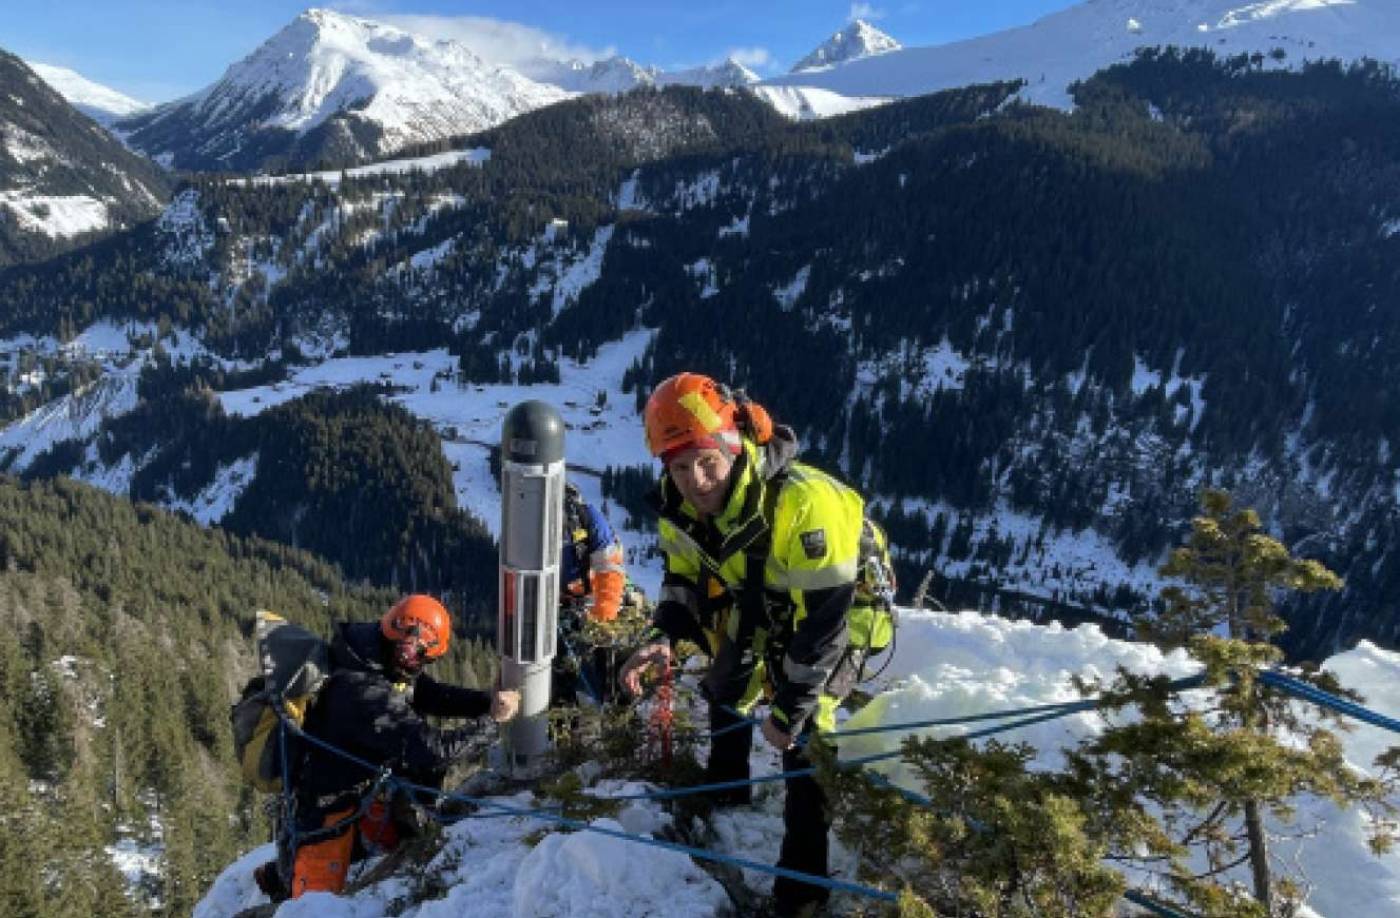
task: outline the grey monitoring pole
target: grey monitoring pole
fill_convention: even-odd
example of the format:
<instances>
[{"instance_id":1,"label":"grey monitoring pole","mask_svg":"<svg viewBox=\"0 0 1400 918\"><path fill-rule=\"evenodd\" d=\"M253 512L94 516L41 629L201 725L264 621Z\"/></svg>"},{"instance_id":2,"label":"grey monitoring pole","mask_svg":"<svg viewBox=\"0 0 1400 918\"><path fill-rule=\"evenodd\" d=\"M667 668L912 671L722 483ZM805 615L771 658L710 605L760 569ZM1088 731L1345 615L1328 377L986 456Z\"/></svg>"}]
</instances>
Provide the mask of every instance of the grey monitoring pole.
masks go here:
<instances>
[{"instance_id":1,"label":"grey monitoring pole","mask_svg":"<svg viewBox=\"0 0 1400 918\"><path fill-rule=\"evenodd\" d=\"M548 747L547 709L551 693L551 664L556 652L559 571L565 479L564 424L557 410L547 403L533 399L514 406L505 417L502 433L500 584L498 603L498 648L501 658L502 687L519 689L521 696L520 714L503 728L502 771L511 776L528 776Z\"/></svg>"}]
</instances>

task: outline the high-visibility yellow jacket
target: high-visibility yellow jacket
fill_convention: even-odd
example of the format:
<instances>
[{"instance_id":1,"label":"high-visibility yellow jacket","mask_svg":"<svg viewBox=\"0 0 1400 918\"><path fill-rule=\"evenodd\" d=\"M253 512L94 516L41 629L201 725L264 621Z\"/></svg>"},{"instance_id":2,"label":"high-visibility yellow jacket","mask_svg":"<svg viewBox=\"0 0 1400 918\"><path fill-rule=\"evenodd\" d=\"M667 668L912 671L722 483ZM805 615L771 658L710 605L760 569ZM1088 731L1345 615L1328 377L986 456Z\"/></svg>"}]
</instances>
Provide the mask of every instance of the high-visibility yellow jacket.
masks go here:
<instances>
[{"instance_id":1,"label":"high-visibility yellow jacket","mask_svg":"<svg viewBox=\"0 0 1400 918\"><path fill-rule=\"evenodd\" d=\"M729 495L723 511L713 519L703 520L664 474L657 497L660 546L665 554L666 570L653 625L673 641L702 631L744 647L758 641L775 693L771 706L774 718L795 733L818 711L819 700L847 647L847 616L855 591L864 502L858 493L818 469L792 460L797 443L790 429L778 427L773 440L762 447L747 441L733 468ZM829 717L820 718L817 726L830 729ZM719 649L713 639L707 649L717 656ZM757 585L757 565L761 564L762 585ZM751 554L756 560L753 574L748 564Z\"/></svg>"}]
</instances>

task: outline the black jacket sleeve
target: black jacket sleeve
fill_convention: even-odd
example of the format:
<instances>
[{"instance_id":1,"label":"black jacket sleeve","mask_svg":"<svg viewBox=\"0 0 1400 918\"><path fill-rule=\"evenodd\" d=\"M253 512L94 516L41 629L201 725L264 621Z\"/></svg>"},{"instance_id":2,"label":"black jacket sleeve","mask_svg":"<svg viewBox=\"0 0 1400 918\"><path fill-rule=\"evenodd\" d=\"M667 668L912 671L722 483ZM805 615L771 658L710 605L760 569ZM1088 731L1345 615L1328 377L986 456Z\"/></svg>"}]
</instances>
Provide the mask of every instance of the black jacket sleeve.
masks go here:
<instances>
[{"instance_id":1,"label":"black jacket sleeve","mask_svg":"<svg viewBox=\"0 0 1400 918\"><path fill-rule=\"evenodd\" d=\"M782 661L782 678L776 680L778 689L771 708L776 720L786 725L790 732L800 732L816 709L821 692L839 663L847 647L847 613L854 597L854 584L846 584L835 588L804 591L802 597L807 613L791 638Z\"/></svg>"},{"instance_id":2,"label":"black jacket sleeve","mask_svg":"<svg viewBox=\"0 0 1400 918\"><path fill-rule=\"evenodd\" d=\"M652 630L647 638L656 639L666 638L673 644L680 640L692 640L705 647L706 643L699 619L701 602L700 591L694 582L684 576L668 572L664 576L659 600L652 619Z\"/></svg>"},{"instance_id":3,"label":"black jacket sleeve","mask_svg":"<svg viewBox=\"0 0 1400 918\"><path fill-rule=\"evenodd\" d=\"M442 683L425 674L420 674L414 684L413 695L413 709L421 715L468 718L480 717L489 714L493 693Z\"/></svg>"}]
</instances>

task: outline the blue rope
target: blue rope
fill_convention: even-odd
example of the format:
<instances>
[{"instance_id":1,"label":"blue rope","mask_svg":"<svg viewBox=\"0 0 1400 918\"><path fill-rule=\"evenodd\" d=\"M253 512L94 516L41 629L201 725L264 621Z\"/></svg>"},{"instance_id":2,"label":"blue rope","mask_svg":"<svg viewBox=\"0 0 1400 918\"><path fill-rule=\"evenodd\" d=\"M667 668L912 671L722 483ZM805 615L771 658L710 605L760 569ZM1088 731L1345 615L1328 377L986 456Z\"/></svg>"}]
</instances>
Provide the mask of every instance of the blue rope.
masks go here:
<instances>
[{"instance_id":1,"label":"blue rope","mask_svg":"<svg viewBox=\"0 0 1400 918\"><path fill-rule=\"evenodd\" d=\"M852 729L840 729L826 737L834 741L865 735L921 729L929 727L947 726L1001 719L1017 715L1056 711L1080 704L1082 702L1061 702L1018 709L1009 709L986 713L899 723Z\"/></svg>"},{"instance_id":2,"label":"blue rope","mask_svg":"<svg viewBox=\"0 0 1400 918\"><path fill-rule=\"evenodd\" d=\"M668 799L719 791L813 775L816 768L808 767L769 775L685 787L596 798L607 800L653 800ZM1061 703L1036 715L996 725L950 738L977 739L1055 719L1100 706L1099 700L1088 699L1080 702ZM900 757L903 753L903 748L851 759L837 760L836 765L842 768L853 768ZM823 739L841 738L839 734L823 734Z\"/></svg>"},{"instance_id":3,"label":"blue rope","mask_svg":"<svg viewBox=\"0 0 1400 918\"><path fill-rule=\"evenodd\" d=\"M688 855L692 857L731 865L830 889L888 902L898 902L898 895L892 892L828 877L823 877L665 840L627 833L573 819L553 813L514 807L486 799L451 793L401 782L416 792L436 794L440 797L490 808L506 815L534 818L555 823L577 831L586 831Z\"/></svg>"},{"instance_id":4,"label":"blue rope","mask_svg":"<svg viewBox=\"0 0 1400 918\"><path fill-rule=\"evenodd\" d=\"M841 730L827 735L828 739L835 741L857 736L920 729L928 727L957 725L1018 716L1060 711L1066 714L1081 712L1102 706L1103 702L1099 699L1086 699L1078 701L1061 702L975 714ZM1168 685L1168 690L1173 693L1198 687L1206 681L1203 673L1174 680ZM991 733L978 732L964 735L965 738L974 738Z\"/></svg>"},{"instance_id":5,"label":"blue rope","mask_svg":"<svg viewBox=\"0 0 1400 918\"><path fill-rule=\"evenodd\" d=\"M1400 720L1385 715L1301 681L1276 671L1261 671L1258 676L1260 682L1364 722L1400 734Z\"/></svg>"},{"instance_id":6,"label":"blue rope","mask_svg":"<svg viewBox=\"0 0 1400 918\"><path fill-rule=\"evenodd\" d=\"M756 777L647 792L601 797L596 799L611 800L650 800L669 799L809 776L815 774L814 766ZM1083 702L1076 702L1030 717L997 725L952 738L975 739L1051 720L1097 706L1097 701L1087 700ZM842 768L854 768L899 757L903 754L903 748L851 759L837 760L836 765ZM830 739L834 735L824 734L822 739Z\"/></svg>"},{"instance_id":7,"label":"blue rope","mask_svg":"<svg viewBox=\"0 0 1400 918\"><path fill-rule=\"evenodd\" d=\"M1196 918L1190 913L1177 910L1166 904L1135 889L1126 889L1122 895L1124 899L1162 918Z\"/></svg>"},{"instance_id":8,"label":"blue rope","mask_svg":"<svg viewBox=\"0 0 1400 918\"><path fill-rule=\"evenodd\" d=\"M711 739L748 727L756 726L761 723L761 718L752 717L729 705L719 705L722 710L738 718L737 722L704 734Z\"/></svg>"}]
</instances>

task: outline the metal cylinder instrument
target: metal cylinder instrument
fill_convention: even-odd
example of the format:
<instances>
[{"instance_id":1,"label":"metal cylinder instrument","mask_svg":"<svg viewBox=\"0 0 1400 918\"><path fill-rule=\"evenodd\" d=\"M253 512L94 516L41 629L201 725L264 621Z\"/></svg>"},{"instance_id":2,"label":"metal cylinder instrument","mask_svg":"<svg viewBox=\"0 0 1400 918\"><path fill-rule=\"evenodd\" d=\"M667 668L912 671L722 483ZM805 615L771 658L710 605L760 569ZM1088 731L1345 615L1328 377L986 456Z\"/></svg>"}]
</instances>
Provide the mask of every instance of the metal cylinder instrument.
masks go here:
<instances>
[{"instance_id":1,"label":"metal cylinder instrument","mask_svg":"<svg viewBox=\"0 0 1400 918\"><path fill-rule=\"evenodd\" d=\"M548 723L546 714L551 694L551 666L556 649L561 532L565 482L564 423L557 409L544 401L532 400L515 405L507 414L502 427L501 512L498 613L498 649L501 659L501 687L519 689L521 696L520 714L503 729L502 746L504 771L516 775L528 774L548 749Z\"/></svg>"}]
</instances>

